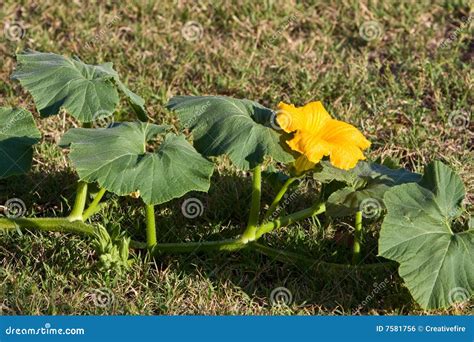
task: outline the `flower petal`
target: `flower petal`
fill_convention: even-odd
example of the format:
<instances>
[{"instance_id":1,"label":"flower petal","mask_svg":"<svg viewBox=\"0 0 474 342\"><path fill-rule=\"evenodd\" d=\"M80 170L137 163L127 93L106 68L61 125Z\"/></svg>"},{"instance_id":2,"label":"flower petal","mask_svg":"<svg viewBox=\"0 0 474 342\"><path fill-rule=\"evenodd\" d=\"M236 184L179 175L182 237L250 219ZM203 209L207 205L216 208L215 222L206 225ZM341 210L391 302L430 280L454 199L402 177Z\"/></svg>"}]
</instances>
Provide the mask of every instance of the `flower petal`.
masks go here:
<instances>
[{"instance_id":1,"label":"flower petal","mask_svg":"<svg viewBox=\"0 0 474 342\"><path fill-rule=\"evenodd\" d=\"M325 141L314 135L308 134L304 132L297 131L294 135L293 139L287 141L287 143L291 149L301 153L305 155L310 162L317 163L325 156L329 156L333 146Z\"/></svg>"},{"instance_id":2,"label":"flower petal","mask_svg":"<svg viewBox=\"0 0 474 342\"><path fill-rule=\"evenodd\" d=\"M354 145L362 149L368 148L371 144L357 128L350 124L334 119L330 119L332 120L327 121L323 128L323 132L321 138L326 141L334 145L342 146L345 145Z\"/></svg>"},{"instance_id":3,"label":"flower petal","mask_svg":"<svg viewBox=\"0 0 474 342\"><path fill-rule=\"evenodd\" d=\"M287 132L294 132L293 139L286 141L290 148L304 155L295 162L295 168L299 170L310 169L309 164L313 163L317 163L325 156L329 156L332 164L336 167L343 169L350 169L356 166L357 162L365 159L362 151L368 148L371 144L357 128L347 123L333 119L331 117L324 108L321 102L312 102L302 107L296 107L290 104L286 104L282 102L278 105L279 109L277 120L278 124Z\"/></svg>"},{"instance_id":4,"label":"flower petal","mask_svg":"<svg viewBox=\"0 0 474 342\"><path fill-rule=\"evenodd\" d=\"M277 121L281 128L287 132L292 132L298 130L310 132L317 134L331 118L320 101L312 102L302 107L296 107L291 104L287 104L280 102L278 106L279 110L277 116Z\"/></svg>"},{"instance_id":5,"label":"flower petal","mask_svg":"<svg viewBox=\"0 0 474 342\"><path fill-rule=\"evenodd\" d=\"M348 170L354 168L359 160L365 160L365 157L362 152L357 146L351 145L342 145L338 146L334 146L334 147L330 154L330 161L332 165L336 167L341 169Z\"/></svg>"}]
</instances>

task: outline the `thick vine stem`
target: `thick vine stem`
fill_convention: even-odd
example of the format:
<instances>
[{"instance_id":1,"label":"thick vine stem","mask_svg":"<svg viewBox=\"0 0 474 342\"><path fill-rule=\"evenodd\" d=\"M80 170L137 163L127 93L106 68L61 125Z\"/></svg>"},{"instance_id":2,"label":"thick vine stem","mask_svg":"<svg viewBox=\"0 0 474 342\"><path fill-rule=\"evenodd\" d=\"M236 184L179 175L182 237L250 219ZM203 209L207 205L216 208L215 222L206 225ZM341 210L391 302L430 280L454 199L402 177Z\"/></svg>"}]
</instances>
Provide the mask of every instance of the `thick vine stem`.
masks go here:
<instances>
[{"instance_id":1,"label":"thick vine stem","mask_svg":"<svg viewBox=\"0 0 474 342\"><path fill-rule=\"evenodd\" d=\"M247 227L243 234L241 238L244 243L255 240L255 235L257 230L259 219L260 214L261 196L261 165L257 165L253 171L252 196L251 205Z\"/></svg>"},{"instance_id":2,"label":"thick vine stem","mask_svg":"<svg viewBox=\"0 0 474 342\"><path fill-rule=\"evenodd\" d=\"M15 231L18 229L26 229L70 233L94 237L96 229L92 225L79 221L70 221L66 218L0 218L0 229L8 231ZM150 250L153 255L157 255L165 253L188 253L206 251L233 251L241 249L247 246L239 239L214 241L196 242L168 243L153 244ZM148 240L146 243L135 241L131 241L131 247L141 249L150 248Z\"/></svg>"},{"instance_id":3,"label":"thick vine stem","mask_svg":"<svg viewBox=\"0 0 474 342\"><path fill-rule=\"evenodd\" d=\"M249 243L241 238L220 241L200 242L166 243L157 244L156 239L155 218L153 206L146 206L147 222L147 234L150 228L150 237L147 236L147 244L135 241L131 241L131 246L136 248L153 247L153 250L158 253L165 252L175 252L180 253L185 252L215 250L237 250L244 247ZM92 225L79 221L72 221L68 218L0 218L0 229L6 230L29 229L44 231L51 231L80 234L85 235L94 236L96 229ZM325 211L325 207L323 203L318 203L309 208L265 224L260 227L256 234L256 239L267 233L279 227L287 225L299 220L319 214Z\"/></svg>"},{"instance_id":4,"label":"thick vine stem","mask_svg":"<svg viewBox=\"0 0 474 342\"><path fill-rule=\"evenodd\" d=\"M92 225L79 221L70 221L66 218L0 218L0 229L7 231L15 231L19 229L26 229L70 233L94 237L96 230ZM167 243L154 244L151 248L151 251L154 255L166 253L187 253L205 251L232 251L241 249L248 246L239 239L231 239L229 240L197 242ZM149 248L147 243L132 240L130 245L132 248L143 249Z\"/></svg>"},{"instance_id":5,"label":"thick vine stem","mask_svg":"<svg viewBox=\"0 0 474 342\"><path fill-rule=\"evenodd\" d=\"M320 261L315 261L309 257L298 253L275 249L255 242L246 243L240 239L233 239L217 241L170 243L158 243L149 248L147 243L136 241L131 241L130 246L137 249L148 249L153 256L158 256L166 253L171 254L190 253L220 251L237 251L249 247L261 253L277 260L311 268L316 268L321 267L336 270L350 270L356 268L362 270L388 268L392 268L397 264L393 262L386 262L374 264L361 264L355 265L331 263ZM14 231L20 229L25 229L71 233L93 237L95 236L96 229L92 225L79 221L72 222L65 218L0 218L0 229L8 231ZM291 220L287 217L280 220L282 222L288 222Z\"/></svg>"},{"instance_id":6,"label":"thick vine stem","mask_svg":"<svg viewBox=\"0 0 474 342\"><path fill-rule=\"evenodd\" d=\"M28 229L44 231L49 231L78 234L83 235L93 236L95 232L95 228L93 226L86 224L81 221L71 221L67 218L0 218L0 229L13 231L19 229Z\"/></svg>"}]
</instances>

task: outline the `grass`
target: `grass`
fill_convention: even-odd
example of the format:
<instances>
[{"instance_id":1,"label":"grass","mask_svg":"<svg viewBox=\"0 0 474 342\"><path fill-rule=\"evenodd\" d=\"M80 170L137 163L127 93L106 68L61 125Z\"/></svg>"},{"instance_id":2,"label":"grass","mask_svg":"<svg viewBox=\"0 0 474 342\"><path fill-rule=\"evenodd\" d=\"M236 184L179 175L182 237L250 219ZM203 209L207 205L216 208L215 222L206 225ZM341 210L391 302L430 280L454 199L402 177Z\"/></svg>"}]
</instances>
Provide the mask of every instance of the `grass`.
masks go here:
<instances>
[{"instance_id":1,"label":"grass","mask_svg":"<svg viewBox=\"0 0 474 342\"><path fill-rule=\"evenodd\" d=\"M274 109L280 100L302 105L320 98L333 115L359 126L373 143L369 158L390 156L409 169L419 171L430 160L439 159L451 165L464 179L469 194L468 203L472 209L473 163L472 149L473 63L472 11L468 1L405 1L401 2L319 1L262 1L210 2L130 1L120 6L111 1L88 2L28 1L5 0L0 11L0 23L17 23L26 30L22 40L12 41L0 36L0 106L24 106L36 114L32 99L9 77L15 65L15 52L26 48L79 56L88 64L111 61L130 87L146 99L149 112L155 122L176 124L177 120L163 107L168 98L178 94L217 94L253 99ZM0 302L3 314L438 314L472 313L472 306L467 305L450 309L426 312L416 306L394 269L383 272L335 272L307 270L281 263L248 250L230 254L200 254L168 256L153 260L142 254L133 254L133 268L125 274L103 273L96 268L97 259L89 240L52 233L27 233L1 236ZM226 159L221 159L209 194L195 193L157 209L158 239L163 242L199 240L233 236L242 231L247 217L251 183L247 175L233 169ZM36 150L33 169L28 175L0 181L0 204L13 197L21 198L26 204L30 216L66 215L72 203L76 176L56 143L65 131L76 124L69 116L62 116L37 120L45 136ZM320 222L312 220L280 230L266 239L270 244L311 254L317 260L344 262L350 260L349 240L354 226L350 220L330 222L322 218ZM112 203L103 211L103 224L117 223L136 239L144 239L144 211L130 206L138 200L109 196ZM197 196L204 204L204 214L196 219L186 219L179 210L183 199ZM364 255L366 262L376 262L376 238L380 223L375 222L367 228ZM304 195L284 208L290 212L302 208L314 195L314 184L307 179L302 186ZM291 291L291 305L271 305L271 292L280 286ZM378 38L368 41L361 37L360 27L375 20ZM183 28L189 20L198 23L198 39L190 40ZM116 116L123 119L131 118L129 107L123 103ZM268 186L264 193L264 203L270 203L274 190ZM452 42L442 45L452 35Z\"/></svg>"}]
</instances>

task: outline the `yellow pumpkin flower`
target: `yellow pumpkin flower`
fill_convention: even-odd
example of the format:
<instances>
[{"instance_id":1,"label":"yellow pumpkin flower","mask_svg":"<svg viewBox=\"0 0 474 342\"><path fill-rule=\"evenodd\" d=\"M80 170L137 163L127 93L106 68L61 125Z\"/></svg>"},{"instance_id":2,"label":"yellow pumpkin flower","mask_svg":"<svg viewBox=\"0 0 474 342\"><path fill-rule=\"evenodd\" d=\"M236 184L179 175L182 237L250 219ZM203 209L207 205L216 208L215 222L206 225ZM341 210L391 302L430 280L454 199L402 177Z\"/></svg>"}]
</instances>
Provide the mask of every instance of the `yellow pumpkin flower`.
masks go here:
<instances>
[{"instance_id":1,"label":"yellow pumpkin flower","mask_svg":"<svg viewBox=\"0 0 474 342\"><path fill-rule=\"evenodd\" d=\"M368 148L371 144L356 127L349 124L332 118L325 109L320 101L309 103L302 107L296 107L292 104L278 103L279 110L276 118L279 125L286 133L294 132L294 137L286 142L291 149L303 154L304 155L297 159L294 166L299 173L310 169L325 156L329 156L331 164L342 169L348 170L356 166L357 162L365 159L362 151Z\"/></svg>"}]
</instances>

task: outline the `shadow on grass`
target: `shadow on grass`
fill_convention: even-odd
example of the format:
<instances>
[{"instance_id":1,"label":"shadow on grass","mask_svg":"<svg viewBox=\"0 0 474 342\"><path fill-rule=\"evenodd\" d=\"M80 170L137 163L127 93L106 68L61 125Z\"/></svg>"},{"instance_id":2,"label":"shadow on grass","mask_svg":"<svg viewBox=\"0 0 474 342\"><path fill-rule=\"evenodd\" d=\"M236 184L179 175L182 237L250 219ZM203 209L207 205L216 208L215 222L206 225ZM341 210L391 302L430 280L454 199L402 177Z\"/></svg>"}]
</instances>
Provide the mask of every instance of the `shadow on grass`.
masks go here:
<instances>
[{"instance_id":1,"label":"shadow on grass","mask_svg":"<svg viewBox=\"0 0 474 342\"><path fill-rule=\"evenodd\" d=\"M4 204L8 199L17 198L24 202L27 210L27 215L40 217L47 216L67 216L69 207L73 205L76 186L77 176L71 171L54 172L46 171L32 171L24 175L16 176L6 179L0 180L0 204Z\"/></svg>"},{"instance_id":2,"label":"shadow on grass","mask_svg":"<svg viewBox=\"0 0 474 342\"><path fill-rule=\"evenodd\" d=\"M278 305L278 299L287 300L289 307L317 312L319 308L340 314L366 313L371 309L392 311L397 308L412 305L407 291L403 288L394 268L372 270L364 269L335 270L323 267L309 268L283 263L248 248L234 253L193 253L185 255L164 255L154 260L161 270L171 269L184 277L194 278L198 273L214 284L230 283L241 289L256 303L265 306ZM245 229L251 195L251 178L232 175L215 175L209 193L191 193L178 200L157 207L157 233L159 242L171 242L217 240L235 237ZM3 239L0 257L7 260L10 268L30 266L45 292L58 290L47 282L52 273L70 286L78 285L79 279L87 276L108 281L94 269L95 256L91 252L90 240L53 233L34 232L31 239L13 236ZM300 252L312 257L316 261L342 261L350 259L350 249L334 241L334 235L327 233L333 224L321 216L321 221L311 220L282 229L263 238L263 243L275 246L281 249ZM21 198L27 203L34 203L33 208L44 206L43 214L53 214L56 207L65 208L65 197L72 200L75 187L75 176L71 173L44 174L40 172L0 182L0 193L12 194ZM94 218L97 222L119 223L135 239L144 241L144 225L143 210L139 200L108 195L110 204L101 215ZM305 191L288 204L284 211L291 212L305 208L315 201L316 196L311 184L304 183L300 185ZM184 203L190 199L196 199L198 204L196 213L185 215ZM262 202L270 203L275 191L265 187ZM371 250L367 260L376 263L375 251ZM167 313L166 309L158 308L152 309L155 314ZM43 185L33 192L27 190L36 186L39 181ZM62 188L64 198L60 197L53 191ZM68 308L65 312L74 312L74 308ZM58 214L66 215L63 209ZM140 252L137 257L145 255Z\"/></svg>"}]
</instances>

